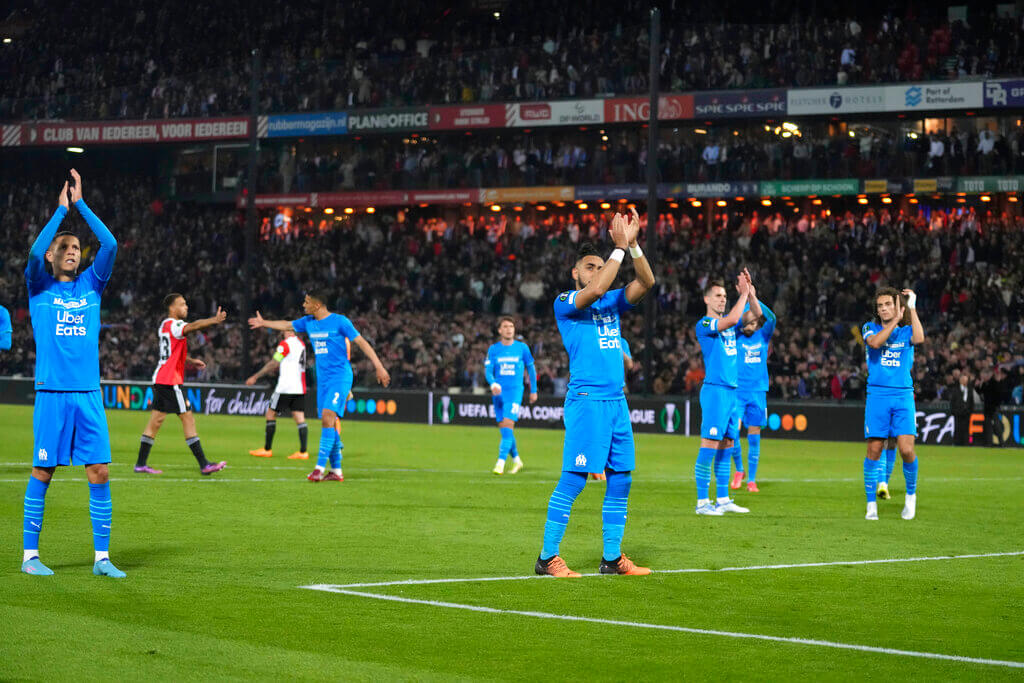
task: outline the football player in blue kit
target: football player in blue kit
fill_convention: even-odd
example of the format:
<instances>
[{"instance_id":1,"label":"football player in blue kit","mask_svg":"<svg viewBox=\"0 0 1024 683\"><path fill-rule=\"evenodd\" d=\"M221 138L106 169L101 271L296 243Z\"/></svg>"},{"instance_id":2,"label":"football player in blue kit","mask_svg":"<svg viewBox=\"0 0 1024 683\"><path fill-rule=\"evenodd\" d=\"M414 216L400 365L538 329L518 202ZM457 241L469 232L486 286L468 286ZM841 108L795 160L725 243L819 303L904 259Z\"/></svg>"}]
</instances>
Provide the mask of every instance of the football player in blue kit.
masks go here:
<instances>
[{"instance_id":1,"label":"football player in blue kit","mask_svg":"<svg viewBox=\"0 0 1024 683\"><path fill-rule=\"evenodd\" d=\"M501 435L498 458L492 472L499 475L504 473L507 456L511 454L513 458L510 474L517 474L523 466L513 431L520 412L524 390L523 380L524 370L528 373L530 388L529 398L531 403L537 402L537 377L533 355L526 343L515 340L515 321L509 316L504 316L500 319L498 329L500 340L490 347L485 362L485 376L490 386L495 416Z\"/></svg>"},{"instance_id":2,"label":"football player in blue kit","mask_svg":"<svg viewBox=\"0 0 1024 683\"><path fill-rule=\"evenodd\" d=\"M93 574L117 578L126 576L109 561L112 512L108 465L111 461L110 438L101 394L99 360L100 298L110 278L117 250L117 239L83 201L81 176L72 168L73 182L62 187L54 214L33 243L25 270L31 317L36 346L33 465L24 500L23 572L40 577L54 573L39 560L39 543L47 491L57 466L83 465L86 470L95 555ZM92 264L79 274L82 254L81 242L74 233L57 230L73 204L101 244Z\"/></svg>"},{"instance_id":3,"label":"football player in blue kit","mask_svg":"<svg viewBox=\"0 0 1024 683\"><path fill-rule=\"evenodd\" d=\"M748 454L746 475L748 480L747 489L753 493L759 492L756 480L761 444L761 431L767 424L767 412L766 401L769 381L767 365L769 348L776 325L776 316L756 295L756 290L751 283L749 295L751 308L744 312L738 328L740 335L737 339L738 346L737 428L747 427ZM736 469L730 483L730 489L740 489L744 476L741 449L738 439L732 450L732 459ZM759 304L762 315L755 315L752 307L755 302Z\"/></svg>"},{"instance_id":4,"label":"football player in blue kit","mask_svg":"<svg viewBox=\"0 0 1024 683\"><path fill-rule=\"evenodd\" d=\"M918 463L915 451L916 425L916 412L912 374L914 347L925 342L924 330L916 310L916 294L908 289L900 291L890 287L882 287L873 298L877 320L863 324L862 335L866 346L868 373L864 434L867 444L867 452L863 465L865 495L867 499L866 520L878 520L877 488L883 445L890 436L896 437L897 447L902 460L906 487L905 506L900 516L908 521L916 516L916 491Z\"/></svg>"},{"instance_id":5,"label":"football player in blue kit","mask_svg":"<svg viewBox=\"0 0 1024 683\"><path fill-rule=\"evenodd\" d=\"M609 235L615 247L605 262L591 244L582 245L572 271L575 289L563 292L554 301L555 318L570 361L570 379L564 407L565 437L563 447L562 475L549 501L542 548L535 566L535 573L560 577L578 577L559 555L559 548L566 529L573 503L586 484L588 473L605 473L607 485L602 511L603 527L603 552L599 570L601 574L644 575L651 573L648 568L636 566L621 550L632 471L635 466L635 449L629 412L623 389L624 376L619 315L634 309L655 283L654 275L637 242L640 227L638 214L633 210L630 219L618 214L613 218ZM628 248L633 261L635 277L625 288L611 289Z\"/></svg>"}]
</instances>

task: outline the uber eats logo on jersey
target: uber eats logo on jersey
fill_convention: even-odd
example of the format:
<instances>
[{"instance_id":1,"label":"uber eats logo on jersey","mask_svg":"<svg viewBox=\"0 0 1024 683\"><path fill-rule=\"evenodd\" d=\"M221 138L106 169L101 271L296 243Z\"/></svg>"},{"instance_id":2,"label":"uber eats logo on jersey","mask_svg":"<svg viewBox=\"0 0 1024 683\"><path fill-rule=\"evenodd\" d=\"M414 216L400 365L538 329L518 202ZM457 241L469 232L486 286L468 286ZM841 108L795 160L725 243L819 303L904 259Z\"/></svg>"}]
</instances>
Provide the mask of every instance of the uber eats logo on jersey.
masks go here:
<instances>
[{"instance_id":1,"label":"uber eats logo on jersey","mask_svg":"<svg viewBox=\"0 0 1024 683\"><path fill-rule=\"evenodd\" d=\"M676 408L675 403L667 403L660 412L659 419L660 426L666 433L675 433L680 426L682 417L680 413Z\"/></svg>"}]
</instances>

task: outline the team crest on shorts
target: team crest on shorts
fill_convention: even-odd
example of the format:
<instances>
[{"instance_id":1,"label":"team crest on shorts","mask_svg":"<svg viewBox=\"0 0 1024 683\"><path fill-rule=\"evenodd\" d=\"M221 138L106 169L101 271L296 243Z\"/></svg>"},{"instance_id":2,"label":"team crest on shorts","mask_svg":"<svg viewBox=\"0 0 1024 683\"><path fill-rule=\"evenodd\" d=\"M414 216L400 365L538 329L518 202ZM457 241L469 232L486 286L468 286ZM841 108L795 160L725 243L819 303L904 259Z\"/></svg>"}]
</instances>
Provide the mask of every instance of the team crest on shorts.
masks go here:
<instances>
[{"instance_id":1,"label":"team crest on shorts","mask_svg":"<svg viewBox=\"0 0 1024 683\"><path fill-rule=\"evenodd\" d=\"M718 431L716 427L712 427L709 431L710 435L713 436L717 435Z\"/></svg>"},{"instance_id":2,"label":"team crest on shorts","mask_svg":"<svg viewBox=\"0 0 1024 683\"><path fill-rule=\"evenodd\" d=\"M48 457L48 455L46 450L41 448L38 453L38 459L41 461L46 461Z\"/></svg>"},{"instance_id":3,"label":"team crest on shorts","mask_svg":"<svg viewBox=\"0 0 1024 683\"><path fill-rule=\"evenodd\" d=\"M585 467L587 463L586 457L584 453L579 453L576 458L575 463L576 467Z\"/></svg>"}]
</instances>

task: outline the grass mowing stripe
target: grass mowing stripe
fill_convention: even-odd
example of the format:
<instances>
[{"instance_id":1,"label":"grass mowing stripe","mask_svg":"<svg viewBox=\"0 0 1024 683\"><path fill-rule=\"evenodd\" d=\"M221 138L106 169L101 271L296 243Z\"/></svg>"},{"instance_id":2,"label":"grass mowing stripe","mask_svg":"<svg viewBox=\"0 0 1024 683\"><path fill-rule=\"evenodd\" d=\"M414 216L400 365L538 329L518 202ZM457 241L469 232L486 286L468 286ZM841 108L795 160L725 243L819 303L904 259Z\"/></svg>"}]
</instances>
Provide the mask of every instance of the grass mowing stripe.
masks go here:
<instances>
[{"instance_id":1,"label":"grass mowing stripe","mask_svg":"<svg viewBox=\"0 0 1024 683\"><path fill-rule=\"evenodd\" d=\"M502 614L556 620L679 632L695 634L786 643L910 657L1024 669L1024 662L1020 662L905 650L821 640L724 631L668 625L644 623L541 612L502 609L442 601L425 600L336 588L317 588L329 592L395 602L450 608L492 614Z\"/></svg>"}]
</instances>

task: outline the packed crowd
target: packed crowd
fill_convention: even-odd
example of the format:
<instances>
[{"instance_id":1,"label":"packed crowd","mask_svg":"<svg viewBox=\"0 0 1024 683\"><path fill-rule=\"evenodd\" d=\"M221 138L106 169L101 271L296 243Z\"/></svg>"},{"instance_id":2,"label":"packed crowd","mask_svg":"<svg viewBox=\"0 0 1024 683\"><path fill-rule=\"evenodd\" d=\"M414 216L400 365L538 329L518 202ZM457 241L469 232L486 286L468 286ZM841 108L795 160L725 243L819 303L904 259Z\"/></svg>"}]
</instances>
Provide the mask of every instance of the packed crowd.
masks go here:
<instances>
[{"instance_id":1,"label":"packed crowd","mask_svg":"<svg viewBox=\"0 0 1024 683\"><path fill-rule=\"evenodd\" d=\"M472 136L384 138L371 141L336 141L264 148L259 184L260 192L286 192L635 183L646 183L647 149L646 130L593 131L589 133L565 132L507 136ZM923 135L862 126L836 135L806 133L783 136L759 124L723 134L666 131L659 146L658 176L663 182L780 179L1015 174L1024 173L1024 128L1017 127L1009 136L986 128ZM205 191L209 183L209 170L194 170L196 186Z\"/></svg>"},{"instance_id":2,"label":"packed crowd","mask_svg":"<svg viewBox=\"0 0 1024 683\"><path fill-rule=\"evenodd\" d=\"M443 9L429 3L316 1L298 4L275 0L254 7L240 0L226 0L180 11L164 2L115 0L61 5L26 2L6 18L4 29L12 40L0 45L0 120L199 117L248 112L252 47L262 49L262 112L334 110L361 107L544 99L646 93L648 56L647 3L640 0L591 2L584 18L574 4L519 0L491 7L474 3ZM824 6L809 12L782 2L766 2L756 7L673 3L663 10L660 88L671 92L734 88L782 87L968 78L1019 73L1023 55L1021 19L978 10L966 21L949 22L944 6L916 8L903 14Z\"/></svg>"},{"instance_id":3,"label":"packed crowd","mask_svg":"<svg viewBox=\"0 0 1024 683\"><path fill-rule=\"evenodd\" d=\"M711 225L683 214L662 215L656 223L661 242L654 266L658 278L653 387L657 393L694 395L704 374L694 326L705 311L701 293L708 281L750 266L761 298L775 310L780 321L769 366L772 377L771 396L788 399L858 399L864 396L864 352L858 329L871 315L871 293L881 285L909 286L916 290L929 341L918 351L914 373L920 400L944 399L961 371L983 379L1001 367L1008 401L1024 374L1024 284L1019 264L1024 261L1024 219L937 211L915 217L871 211L844 215L721 214ZM255 301L265 317L299 317L304 287L326 284L336 296L332 309L346 313L374 344L399 388L486 388L482 363L499 314L517 315L520 332L535 352L541 391L564 392L568 363L549 309L554 294L572 287L569 273L580 242L608 243L606 214L561 214L530 223L517 216L467 217L451 223L437 218L400 220L379 213L316 224L301 218L259 241ZM239 381L252 371L240 359L241 334L254 334L254 364L261 364L276 341L270 333L250 333L238 316L242 306L240 215L233 210L152 201L152 188L129 180L105 186L90 184L86 199L121 241L114 274L106 291L100 359L104 378L148 380L157 359L156 329L164 313L158 302L169 290L185 293L192 317L203 317L222 305L229 311L228 323L194 336L192 354L204 358L208 367L193 379ZM22 272L31 242L53 210L52 187L10 188L0 200L8 209L0 214L0 286L15 322L14 348L0 356L0 374L31 375L34 353ZM643 315L623 318L623 333L638 360L644 355ZM630 390L641 391L646 382L642 363L627 374ZM372 383L372 368L356 353L357 382ZM85 224L73 217L68 221L82 234Z\"/></svg>"}]
</instances>

